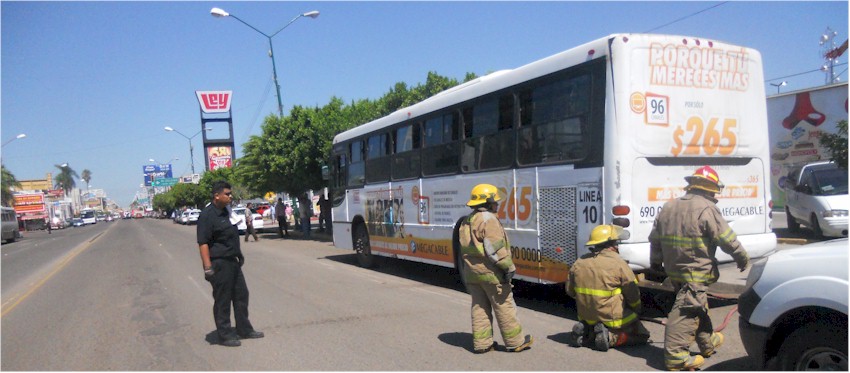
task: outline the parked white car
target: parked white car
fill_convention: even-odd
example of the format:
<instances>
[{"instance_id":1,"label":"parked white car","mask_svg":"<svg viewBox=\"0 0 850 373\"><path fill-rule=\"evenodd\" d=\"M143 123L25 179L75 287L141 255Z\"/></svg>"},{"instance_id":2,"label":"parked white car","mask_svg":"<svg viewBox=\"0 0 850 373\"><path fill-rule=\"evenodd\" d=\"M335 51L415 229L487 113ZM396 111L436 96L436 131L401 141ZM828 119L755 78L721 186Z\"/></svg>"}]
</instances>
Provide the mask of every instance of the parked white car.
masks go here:
<instances>
[{"instance_id":1,"label":"parked white car","mask_svg":"<svg viewBox=\"0 0 850 373\"><path fill-rule=\"evenodd\" d=\"M188 210L187 223L185 224L197 224L198 219L201 212L201 210L193 209L195 210Z\"/></svg>"},{"instance_id":2,"label":"parked white car","mask_svg":"<svg viewBox=\"0 0 850 373\"><path fill-rule=\"evenodd\" d=\"M779 251L774 254L754 261L747 280L745 290L739 298L738 306L740 335L746 351L756 364L756 369L783 370L848 370L848 240L844 238Z\"/></svg>"},{"instance_id":3,"label":"parked white car","mask_svg":"<svg viewBox=\"0 0 850 373\"><path fill-rule=\"evenodd\" d=\"M258 213L251 213L253 221L253 225L256 232L261 231L264 227L263 215ZM237 207L233 208L233 212L238 215L244 218L248 209L244 207ZM240 233L243 233L248 229L244 219L237 225L237 227Z\"/></svg>"},{"instance_id":4,"label":"parked white car","mask_svg":"<svg viewBox=\"0 0 850 373\"><path fill-rule=\"evenodd\" d=\"M850 209L850 196L848 196L848 171L840 168L833 162L817 162L793 168L789 173L783 185L786 195L786 215L788 228L793 231L798 230L801 224L805 225L812 229L817 237L848 237L848 209Z\"/></svg>"}]
</instances>

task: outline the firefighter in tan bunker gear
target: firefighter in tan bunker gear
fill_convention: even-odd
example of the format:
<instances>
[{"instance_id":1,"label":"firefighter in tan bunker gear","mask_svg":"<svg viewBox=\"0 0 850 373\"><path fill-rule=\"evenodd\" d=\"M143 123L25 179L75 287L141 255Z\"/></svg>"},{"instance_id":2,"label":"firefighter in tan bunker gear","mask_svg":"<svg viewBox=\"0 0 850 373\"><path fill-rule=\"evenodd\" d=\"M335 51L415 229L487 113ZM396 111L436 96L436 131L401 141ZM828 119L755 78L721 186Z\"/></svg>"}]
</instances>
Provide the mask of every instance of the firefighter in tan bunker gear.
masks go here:
<instances>
[{"instance_id":1,"label":"firefighter in tan bunker gear","mask_svg":"<svg viewBox=\"0 0 850 373\"><path fill-rule=\"evenodd\" d=\"M574 347L588 346L600 351L606 351L611 347L629 346L647 343L650 336L649 332L642 324L638 316L641 307L640 292L634 272L619 255L618 240L628 239L628 233L618 226L610 225L599 225L592 230L587 246L591 246L591 252L583 256L572 265L566 285L566 293L576 300L579 322L573 325L573 338L569 343Z\"/></svg>"},{"instance_id":2,"label":"firefighter in tan bunker gear","mask_svg":"<svg viewBox=\"0 0 850 373\"><path fill-rule=\"evenodd\" d=\"M533 336L522 334L523 330L516 315L517 311L512 294L511 280L516 270L511 258L511 252L506 234L495 213L501 199L497 188L488 184L479 184L472 189L470 201L466 204L474 210L465 218L459 229L459 239L463 262L462 276L472 300L471 312L473 336L473 348L475 353L483 353L491 351L495 345L493 338L493 313L494 313L506 347L507 352L519 352L529 348L533 342Z\"/></svg>"},{"instance_id":3,"label":"firefighter in tan bunker gear","mask_svg":"<svg viewBox=\"0 0 850 373\"><path fill-rule=\"evenodd\" d=\"M715 194L720 193L723 187L718 175L711 167L705 166L696 170L694 174L685 178L688 183L685 196L667 202L656 219L649 237L651 268L657 271L665 271L672 283L676 295L674 303L668 316L665 331L664 361L668 370L683 370L699 368L704 362L704 358L711 356L724 341L723 334L714 331L708 312L707 287L718 280L719 274L715 253L718 246L733 258L741 271L745 270L749 262L749 257L734 232L724 219L716 205ZM691 357L689 348L695 339L701 354Z\"/></svg>"}]
</instances>

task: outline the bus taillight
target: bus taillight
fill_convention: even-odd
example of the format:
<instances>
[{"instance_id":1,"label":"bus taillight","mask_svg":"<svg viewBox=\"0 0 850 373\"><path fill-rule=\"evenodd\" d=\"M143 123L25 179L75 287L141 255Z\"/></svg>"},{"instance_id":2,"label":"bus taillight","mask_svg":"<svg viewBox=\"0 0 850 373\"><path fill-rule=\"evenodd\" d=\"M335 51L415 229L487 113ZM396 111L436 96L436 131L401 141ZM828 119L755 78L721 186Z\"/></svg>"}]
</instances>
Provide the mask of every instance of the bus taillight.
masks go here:
<instances>
[{"instance_id":1,"label":"bus taillight","mask_svg":"<svg viewBox=\"0 0 850 373\"><path fill-rule=\"evenodd\" d=\"M630 214L630 210L629 206L623 205L617 205L619 206L614 206L612 210L613 215L618 216L622 216Z\"/></svg>"},{"instance_id":2,"label":"bus taillight","mask_svg":"<svg viewBox=\"0 0 850 373\"><path fill-rule=\"evenodd\" d=\"M625 205L617 205L612 208L612 212L614 216L627 216L630 212L630 207ZM615 217L613 220L613 224L626 228L630 226L630 219L623 217Z\"/></svg>"}]
</instances>

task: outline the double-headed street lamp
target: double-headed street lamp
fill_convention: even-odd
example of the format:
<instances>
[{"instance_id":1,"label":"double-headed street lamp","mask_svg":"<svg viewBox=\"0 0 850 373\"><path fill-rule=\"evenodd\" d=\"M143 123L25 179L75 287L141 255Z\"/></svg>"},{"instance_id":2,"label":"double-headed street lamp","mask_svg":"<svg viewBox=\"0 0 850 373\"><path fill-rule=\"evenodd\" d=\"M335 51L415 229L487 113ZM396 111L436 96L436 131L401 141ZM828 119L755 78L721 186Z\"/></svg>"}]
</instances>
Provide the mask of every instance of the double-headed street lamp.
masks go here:
<instances>
[{"instance_id":1,"label":"double-headed street lamp","mask_svg":"<svg viewBox=\"0 0 850 373\"><path fill-rule=\"evenodd\" d=\"M777 94L781 93L780 92L780 88L787 85L788 84L787 81L783 81L780 83L771 83L769 84L777 88Z\"/></svg>"},{"instance_id":2,"label":"double-headed street lamp","mask_svg":"<svg viewBox=\"0 0 850 373\"><path fill-rule=\"evenodd\" d=\"M1 147L3 147L15 140L25 138L26 136L26 134L22 133L15 137L3 143Z\"/></svg>"},{"instance_id":3,"label":"double-headed street lamp","mask_svg":"<svg viewBox=\"0 0 850 373\"><path fill-rule=\"evenodd\" d=\"M279 114L282 119L283 113L282 101L280 91L280 87L277 76L272 42L272 38L290 25L298 19L302 17L306 17L315 18L319 16L319 11L312 11L301 14L295 17L283 27L273 34L269 35L261 31L235 16L219 8L212 8L210 12L212 16L217 18L224 17L231 17L235 19L261 34L268 39L269 47L269 55L272 59L273 75L273 79L275 84L277 95Z\"/></svg>"},{"instance_id":4,"label":"double-headed street lamp","mask_svg":"<svg viewBox=\"0 0 850 373\"><path fill-rule=\"evenodd\" d=\"M202 129L202 130L195 134L190 137L185 135L179 131L168 126L163 129L169 132L175 132L186 138L189 142L190 148L190 152L191 166L192 174L195 174L193 151L192 139L205 130L209 131L211 128Z\"/></svg>"}]
</instances>

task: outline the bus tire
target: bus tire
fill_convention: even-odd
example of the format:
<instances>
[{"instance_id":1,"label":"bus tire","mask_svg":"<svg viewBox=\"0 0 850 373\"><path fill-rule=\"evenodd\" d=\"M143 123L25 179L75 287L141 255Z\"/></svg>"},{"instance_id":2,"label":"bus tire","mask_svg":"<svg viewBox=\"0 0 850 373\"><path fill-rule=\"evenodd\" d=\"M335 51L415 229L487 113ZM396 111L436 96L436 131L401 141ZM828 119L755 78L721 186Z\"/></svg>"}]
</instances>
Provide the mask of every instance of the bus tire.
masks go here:
<instances>
[{"instance_id":1,"label":"bus tire","mask_svg":"<svg viewBox=\"0 0 850 373\"><path fill-rule=\"evenodd\" d=\"M454 269L457 282L464 286L464 289L466 289L466 285L464 281L463 270L464 263L461 252L461 248L459 240L459 228L461 224L462 220L461 218L456 225L453 231L452 244L454 260Z\"/></svg>"},{"instance_id":2,"label":"bus tire","mask_svg":"<svg viewBox=\"0 0 850 373\"><path fill-rule=\"evenodd\" d=\"M364 224L359 224L355 227L353 240L354 242L354 248L356 252L357 259L359 266L366 268L370 268L374 266L374 257L371 252L371 248L368 233Z\"/></svg>"}]
</instances>

